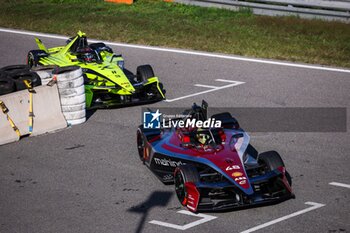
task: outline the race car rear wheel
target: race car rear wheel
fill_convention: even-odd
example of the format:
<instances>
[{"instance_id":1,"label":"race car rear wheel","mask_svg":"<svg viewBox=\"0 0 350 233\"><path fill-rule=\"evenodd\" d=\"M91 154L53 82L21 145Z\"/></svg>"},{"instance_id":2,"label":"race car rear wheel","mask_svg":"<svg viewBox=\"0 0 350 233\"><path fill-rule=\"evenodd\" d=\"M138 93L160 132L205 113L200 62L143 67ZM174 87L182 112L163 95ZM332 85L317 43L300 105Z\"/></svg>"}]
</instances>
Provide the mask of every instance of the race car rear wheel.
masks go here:
<instances>
[{"instance_id":1,"label":"race car rear wheel","mask_svg":"<svg viewBox=\"0 0 350 233\"><path fill-rule=\"evenodd\" d=\"M195 183L200 181L199 175L196 167L186 164L188 165L182 165L176 168L175 171L174 177L175 191L177 196L179 200L182 205L186 205L187 191L185 185L186 182L191 182Z\"/></svg>"},{"instance_id":2,"label":"race car rear wheel","mask_svg":"<svg viewBox=\"0 0 350 233\"><path fill-rule=\"evenodd\" d=\"M144 162L144 141L141 130L142 129L138 128L137 133L137 144L139 157L142 162Z\"/></svg>"},{"instance_id":3,"label":"race car rear wheel","mask_svg":"<svg viewBox=\"0 0 350 233\"><path fill-rule=\"evenodd\" d=\"M137 82L147 82L148 78L155 77L154 72L151 66L149 65L140 65L142 66L138 66L137 69L136 78Z\"/></svg>"},{"instance_id":4,"label":"race car rear wheel","mask_svg":"<svg viewBox=\"0 0 350 233\"><path fill-rule=\"evenodd\" d=\"M42 57L46 57L49 55L43 50L32 50L28 52L27 59L27 65L30 67L35 67L39 65L39 59Z\"/></svg>"}]
</instances>

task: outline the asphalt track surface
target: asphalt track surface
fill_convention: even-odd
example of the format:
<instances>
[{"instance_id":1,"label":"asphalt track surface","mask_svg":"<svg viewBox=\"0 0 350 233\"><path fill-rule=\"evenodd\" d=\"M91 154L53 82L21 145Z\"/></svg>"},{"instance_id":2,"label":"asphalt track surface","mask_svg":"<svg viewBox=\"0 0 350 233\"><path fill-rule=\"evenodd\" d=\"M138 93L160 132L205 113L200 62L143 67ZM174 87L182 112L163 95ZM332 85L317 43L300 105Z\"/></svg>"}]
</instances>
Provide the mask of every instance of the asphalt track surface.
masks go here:
<instances>
[{"instance_id":1,"label":"asphalt track surface","mask_svg":"<svg viewBox=\"0 0 350 233\"><path fill-rule=\"evenodd\" d=\"M141 106L98 111L93 113L86 123L63 130L54 134L25 138L18 142L0 146L0 232L182 232L175 229L148 223L153 220L180 225L189 224L202 218L179 213L182 209L174 193L174 186L164 186L138 159L136 145L136 128L141 122ZM333 71L264 63L199 55L121 46L112 46L113 50L122 53L126 61L126 67L134 72L139 64L151 64L167 90L167 99L173 99L209 89L194 84L221 86L215 79L240 81L244 84L175 101L152 104L152 108L164 106L188 108L194 102L200 103L203 98L212 106L235 107L350 107L350 73L343 70ZM296 198L276 205L219 213L203 213L217 218L189 228L185 232L250 232L254 230L258 232L350 232L350 188L328 184L334 182L350 184L350 137L348 125L347 132L309 133L286 132L272 133L251 133L252 144L260 151L275 150L280 152L293 179L293 188ZM36 48L34 36L0 32L0 66L24 63L27 51ZM62 39L41 38L48 47L64 44ZM305 202L319 203L318 207L307 211L312 205ZM259 230L256 226L265 227Z\"/></svg>"}]
</instances>

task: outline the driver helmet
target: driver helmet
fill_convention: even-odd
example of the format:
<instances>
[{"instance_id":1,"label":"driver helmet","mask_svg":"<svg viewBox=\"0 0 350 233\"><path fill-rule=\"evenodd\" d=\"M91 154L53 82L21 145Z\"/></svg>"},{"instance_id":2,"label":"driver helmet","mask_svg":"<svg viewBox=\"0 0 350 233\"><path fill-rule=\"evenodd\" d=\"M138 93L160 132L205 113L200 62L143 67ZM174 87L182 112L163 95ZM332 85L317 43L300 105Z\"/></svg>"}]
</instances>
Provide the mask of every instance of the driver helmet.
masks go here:
<instances>
[{"instance_id":1,"label":"driver helmet","mask_svg":"<svg viewBox=\"0 0 350 233\"><path fill-rule=\"evenodd\" d=\"M78 59L83 62L89 63L93 62L97 62L96 55L95 51L93 49L89 48L82 48L84 49L80 49L76 52L78 53L77 56Z\"/></svg>"},{"instance_id":2,"label":"driver helmet","mask_svg":"<svg viewBox=\"0 0 350 233\"><path fill-rule=\"evenodd\" d=\"M203 145L205 145L209 139L210 137L209 135L203 132L203 130L199 129L196 135L196 137L197 141Z\"/></svg>"}]
</instances>

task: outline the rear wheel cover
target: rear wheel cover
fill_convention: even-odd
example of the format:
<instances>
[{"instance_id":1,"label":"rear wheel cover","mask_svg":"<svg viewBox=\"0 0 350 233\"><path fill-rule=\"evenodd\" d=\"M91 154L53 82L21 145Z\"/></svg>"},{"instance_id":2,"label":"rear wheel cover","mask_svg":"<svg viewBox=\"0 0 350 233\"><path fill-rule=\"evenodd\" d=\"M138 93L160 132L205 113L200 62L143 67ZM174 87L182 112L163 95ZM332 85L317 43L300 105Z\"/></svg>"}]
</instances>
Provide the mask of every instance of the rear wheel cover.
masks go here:
<instances>
[{"instance_id":1,"label":"rear wheel cover","mask_svg":"<svg viewBox=\"0 0 350 233\"><path fill-rule=\"evenodd\" d=\"M138 130L137 135L137 142L139 157L141 161L144 161L144 141L142 137L142 135Z\"/></svg>"},{"instance_id":2,"label":"rear wheel cover","mask_svg":"<svg viewBox=\"0 0 350 233\"><path fill-rule=\"evenodd\" d=\"M185 205L186 194L185 185L185 181L183 173L180 169L176 169L174 180L175 186L175 191L178 198L182 205Z\"/></svg>"}]
</instances>

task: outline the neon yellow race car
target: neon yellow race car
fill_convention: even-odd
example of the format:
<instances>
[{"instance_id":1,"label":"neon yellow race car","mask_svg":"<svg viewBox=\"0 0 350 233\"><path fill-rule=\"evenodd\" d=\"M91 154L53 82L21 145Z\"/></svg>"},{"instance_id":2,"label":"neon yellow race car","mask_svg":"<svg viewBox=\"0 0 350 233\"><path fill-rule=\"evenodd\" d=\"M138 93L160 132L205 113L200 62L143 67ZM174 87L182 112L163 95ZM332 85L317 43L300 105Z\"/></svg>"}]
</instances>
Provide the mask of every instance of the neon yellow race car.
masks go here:
<instances>
[{"instance_id":1,"label":"neon yellow race car","mask_svg":"<svg viewBox=\"0 0 350 233\"><path fill-rule=\"evenodd\" d=\"M96 43L88 44L86 34L79 31L76 36L69 39L65 46L56 47L47 49L39 38L35 38L40 50L32 50L28 52L27 63L30 67L51 65L55 65L60 67L76 65L82 68L85 82L86 108L104 108L125 105L142 104L156 102L165 99L165 91L162 84L154 74L152 67L149 65L142 65L137 67L136 75L124 68L124 60L121 55L114 54L111 48L102 43Z\"/></svg>"}]
</instances>

